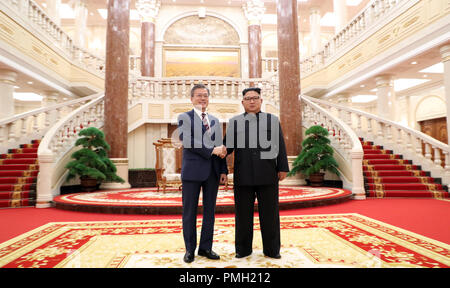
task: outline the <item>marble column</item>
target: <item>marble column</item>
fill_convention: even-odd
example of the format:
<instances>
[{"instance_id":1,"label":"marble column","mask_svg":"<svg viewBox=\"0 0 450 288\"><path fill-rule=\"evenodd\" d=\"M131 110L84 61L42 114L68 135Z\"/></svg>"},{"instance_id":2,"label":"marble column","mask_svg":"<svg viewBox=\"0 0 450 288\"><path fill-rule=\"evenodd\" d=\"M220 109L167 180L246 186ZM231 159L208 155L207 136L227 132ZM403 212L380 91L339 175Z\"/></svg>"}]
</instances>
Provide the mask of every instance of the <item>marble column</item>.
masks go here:
<instances>
[{"instance_id":1,"label":"marble column","mask_svg":"<svg viewBox=\"0 0 450 288\"><path fill-rule=\"evenodd\" d=\"M335 20L335 34L339 33L347 24L347 9L346 0L333 0L333 5Z\"/></svg>"},{"instance_id":2,"label":"marble column","mask_svg":"<svg viewBox=\"0 0 450 288\"><path fill-rule=\"evenodd\" d=\"M243 7L244 13L248 20L248 54L249 78L262 78L262 69L261 46L262 37L261 26L261 21L265 11L264 2L257 0L248 1Z\"/></svg>"},{"instance_id":3,"label":"marble column","mask_svg":"<svg viewBox=\"0 0 450 288\"><path fill-rule=\"evenodd\" d=\"M395 121L395 93L393 81L393 75L379 75L375 77L376 85L377 93L376 91L377 97L377 115L383 118Z\"/></svg>"},{"instance_id":4,"label":"marble column","mask_svg":"<svg viewBox=\"0 0 450 288\"><path fill-rule=\"evenodd\" d=\"M77 0L75 3L75 27L74 44L80 48L86 48L86 43L85 39L86 35L85 33L87 29L87 25L88 11L86 4L83 0Z\"/></svg>"},{"instance_id":5,"label":"marble column","mask_svg":"<svg viewBox=\"0 0 450 288\"><path fill-rule=\"evenodd\" d=\"M138 0L136 3L136 7L141 18L141 74L142 76L155 77L155 19L158 13L160 5L161 5L159 0Z\"/></svg>"},{"instance_id":6,"label":"marble column","mask_svg":"<svg viewBox=\"0 0 450 288\"><path fill-rule=\"evenodd\" d=\"M311 46L311 54L313 55L319 52L321 48L321 37L320 18L321 20L320 10L318 7L314 7L310 9L310 24Z\"/></svg>"},{"instance_id":7,"label":"marble column","mask_svg":"<svg viewBox=\"0 0 450 288\"><path fill-rule=\"evenodd\" d=\"M118 188L129 188L128 177L128 158L127 153L128 131L128 83L129 61L129 17L130 9L129 0L109 0L108 5L108 11L106 41L105 89L104 128L105 137L111 148L109 152L109 156L118 169L117 174L126 181L124 184L116 183L104 183L100 186L105 189Z\"/></svg>"},{"instance_id":8,"label":"marble column","mask_svg":"<svg viewBox=\"0 0 450 288\"><path fill-rule=\"evenodd\" d=\"M292 163L301 150L302 134L302 117L301 104L299 99L300 89L299 41L298 36L297 0L279 0L277 3L277 25L279 76L280 120L285 139L289 163ZM282 185L303 185L305 182L298 173L295 177L290 177L283 181Z\"/></svg>"},{"instance_id":9,"label":"marble column","mask_svg":"<svg viewBox=\"0 0 450 288\"><path fill-rule=\"evenodd\" d=\"M48 0L46 1L47 7L47 12L49 16L55 24L59 26L61 25L60 10L61 4L61 0Z\"/></svg>"},{"instance_id":10,"label":"marble column","mask_svg":"<svg viewBox=\"0 0 450 288\"><path fill-rule=\"evenodd\" d=\"M446 102L446 108L447 112L446 116L447 122L447 126L448 142L450 145L450 45L446 45L442 47L441 46L440 50L443 66L444 64L444 90Z\"/></svg>"},{"instance_id":11,"label":"marble column","mask_svg":"<svg viewBox=\"0 0 450 288\"><path fill-rule=\"evenodd\" d=\"M1 119L13 116L15 114L14 101L14 87L16 83L17 73L13 71L7 70L0 70L0 92L2 104L0 106L0 119Z\"/></svg>"}]
</instances>

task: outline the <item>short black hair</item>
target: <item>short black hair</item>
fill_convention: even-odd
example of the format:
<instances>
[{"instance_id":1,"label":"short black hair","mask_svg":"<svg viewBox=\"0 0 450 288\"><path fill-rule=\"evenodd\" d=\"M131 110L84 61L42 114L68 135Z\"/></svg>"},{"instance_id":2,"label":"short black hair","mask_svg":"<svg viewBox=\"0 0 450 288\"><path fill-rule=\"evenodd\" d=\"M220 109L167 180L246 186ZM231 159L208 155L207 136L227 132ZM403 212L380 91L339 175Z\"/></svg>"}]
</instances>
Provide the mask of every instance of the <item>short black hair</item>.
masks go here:
<instances>
[{"instance_id":1,"label":"short black hair","mask_svg":"<svg viewBox=\"0 0 450 288\"><path fill-rule=\"evenodd\" d=\"M208 93L208 97L210 94L210 92L208 88L204 84L200 83L198 84L196 84L192 87L191 92L191 99L194 95L194 91L197 89L206 89Z\"/></svg>"},{"instance_id":2,"label":"short black hair","mask_svg":"<svg viewBox=\"0 0 450 288\"><path fill-rule=\"evenodd\" d=\"M250 87L248 88L247 88L242 91L242 95L245 96L246 93L250 91L254 91L258 93L260 96L261 94L261 88L255 87Z\"/></svg>"}]
</instances>

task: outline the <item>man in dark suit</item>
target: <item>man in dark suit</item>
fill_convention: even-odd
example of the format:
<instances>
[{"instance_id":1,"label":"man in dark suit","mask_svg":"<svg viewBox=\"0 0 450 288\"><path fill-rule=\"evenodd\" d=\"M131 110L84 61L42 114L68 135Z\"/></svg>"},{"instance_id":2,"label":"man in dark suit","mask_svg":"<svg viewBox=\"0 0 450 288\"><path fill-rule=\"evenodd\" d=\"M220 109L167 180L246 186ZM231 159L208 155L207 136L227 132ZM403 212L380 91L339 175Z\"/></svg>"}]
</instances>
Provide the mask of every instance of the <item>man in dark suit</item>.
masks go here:
<instances>
[{"instance_id":1,"label":"man in dark suit","mask_svg":"<svg viewBox=\"0 0 450 288\"><path fill-rule=\"evenodd\" d=\"M284 139L278 117L268 113L261 112L262 99L260 95L262 89L250 87L244 90L242 104L245 110L244 114L238 115L230 119L224 141L228 154L234 151L234 180L235 218L235 246L237 258L246 257L252 253L254 201L256 196L258 202L258 208L262 238L264 255L274 258L280 258L280 242L279 195L279 189L278 182L284 179L289 170Z\"/></svg>"},{"instance_id":2,"label":"man in dark suit","mask_svg":"<svg viewBox=\"0 0 450 288\"><path fill-rule=\"evenodd\" d=\"M214 260L221 259L212 249L216 201L219 183L225 183L227 171L225 156L227 152L222 144L223 138L222 127L218 119L207 112L209 101L209 90L203 84L196 84L191 91L191 101L195 108L178 116L178 130L183 146L183 152L181 176L182 181L183 225L183 234L186 250L184 261L188 263L194 261L194 255L197 244L196 220L199 196L201 189L203 198L203 216L200 242L197 254Z\"/></svg>"}]
</instances>

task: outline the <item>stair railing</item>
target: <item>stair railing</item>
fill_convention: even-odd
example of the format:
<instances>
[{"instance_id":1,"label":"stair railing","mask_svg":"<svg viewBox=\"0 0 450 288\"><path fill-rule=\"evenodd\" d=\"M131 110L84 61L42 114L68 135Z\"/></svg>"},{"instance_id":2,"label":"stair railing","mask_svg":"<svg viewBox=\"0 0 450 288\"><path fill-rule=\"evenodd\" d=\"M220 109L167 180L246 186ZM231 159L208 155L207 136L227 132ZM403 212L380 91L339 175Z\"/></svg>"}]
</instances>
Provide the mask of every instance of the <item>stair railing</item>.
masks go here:
<instances>
[{"instance_id":1,"label":"stair railing","mask_svg":"<svg viewBox=\"0 0 450 288\"><path fill-rule=\"evenodd\" d=\"M374 144L383 145L384 149L393 150L396 154L401 154L406 158L421 166L423 170L431 172L431 177L441 178L444 185L450 185L450 146L431 137L421 132L399 123L363 111L322 100L315 99L310 100L328 110L332 111L347 123L348 126L352 127L359 136L369 141L374 141ZM444 161L441 160L441 154L444 158Z\"/></svg>"},{"instance_id":2,"label":"stair railing","mask_svg":"<svg viewBox=\"0 0 450 288\"><path fill-rule=\"evenodd\" d=\"M74 64L87 70L101 77L104 77L104 71L105 61L104 59L93 54L93 53L79 47L72 42L74 42L63 30L59 25L55 23L39 5L33 0L4 0L0 2L0 9L20 25L24 26L29 31L31 31L45 43L51 47L58 50L59 54L71 60Z\"/></svg>"},{"instance_id":3,"label":"stair railing","mask_svg":"<svg viewBox=\"0 0 450 288\"><path fill-rule=\"evenodd\" d=\"M90 101L84 105L74 110L50 128L40 143L38 150L39 170L37 186L37 196L36 207L41 208L49 207L54 195L59 194L59 188L64 182L67 171L63 167L69 159L74 143L78 137L78 132L82 129L88 127L95 127L99 128L103 127L104 111L104 92L90 96Z\"/></svg>"},{"instance_id":4,"label":"stair railing","mask_svg":"<svg viewBox=\"0 0 450 288\"><path fill-rule=\"evenodd\" d=\"M347 25L325 44L322 50L310 56L300 60L301 77L306 77L312 73L321 69L325 66L339 58L350 50L369 37L390 21L420 1L421 0L373 0L350 21Z\"/></svg>"},{"instance_id":5,"label":"stair railing","mask_svg":"<svg viewBox=\"0 0 450 288\"><path fill-rule=\"evenodd\" d=\"M315 125L320 125L329 130L329 137L333 147L343 159L339 166L339 169L343 177L344 187L352 190L354 200L355 199L366 199L365 194L363 172L362 167L363 151L361 143L358 137L349 125L322 107L315 103L314 99L304 95L300 95L303 111L302 115L303 119L303 126L308 127ZM346 167L341 167L341 163ZM348 185L351 187L346 187Z\"/></svg>"},{"instance_id":6,"label":"stair railing","mask_svg":"<svg viewBox=\"0 0 450 288\"><path fill-rule=\"evenodd\" d=\"M7 153L8 149L16 148L17 143L27 143L34 139L41 139L50 128L50 126L60 120L63 116L95 98L95 96L89 96L49 106L36 109L9 117L8 118L0 119L0 154Z\"/></svg>"}]
</instances>

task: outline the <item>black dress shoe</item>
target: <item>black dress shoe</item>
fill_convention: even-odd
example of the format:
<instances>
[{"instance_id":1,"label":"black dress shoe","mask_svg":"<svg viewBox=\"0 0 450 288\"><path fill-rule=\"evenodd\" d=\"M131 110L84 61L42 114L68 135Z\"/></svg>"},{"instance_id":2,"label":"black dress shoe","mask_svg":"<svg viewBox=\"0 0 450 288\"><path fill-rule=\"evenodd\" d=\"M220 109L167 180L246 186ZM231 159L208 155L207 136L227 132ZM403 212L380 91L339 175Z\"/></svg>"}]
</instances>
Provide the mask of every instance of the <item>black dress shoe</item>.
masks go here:
<instances>
[{"instance_id":1,"label":"black dress shoe","mask_svg":"<svg viewBox=\"0 0 450 288\"><path fill-rule=\"evenodd\" d=\"M265 256L276 259L281 259L281 255L280 254L272 255L264 254Z\"/></svg>"},{"instance_id":2,"label":"black dress shoe","mask_svg":"<svg viewBox=\"0 0 450 288\"><path fill-rule=\"evenodd\" d=\"M198 250L198 254L199 256L203 256L209 259L214 260L219 260L220 258L220 256L213 251L211 250Z\"/></svg>"},{"instance_id":3,"label":"black dress shoe","mask_svg":"<svg viewBox=\"0 0 450 288\"><path fill-rule=\"evenodd\" d=\"M186 252L183 259L185 261L183 262L189 263L193 262L195 257L194 254L195 253L190 252Z\"/></svg>"},{"instance_id":4,"label":"black dress shoe","mask_svg":"<svg viewBox=\"0 0 450 288\"><path fill-rule=\"evenodd\" d=\"M248 256L252 254L251 252L247 254L236 253L235 257L238 258L243 258Z\"/></svg>"}]
</instances>

